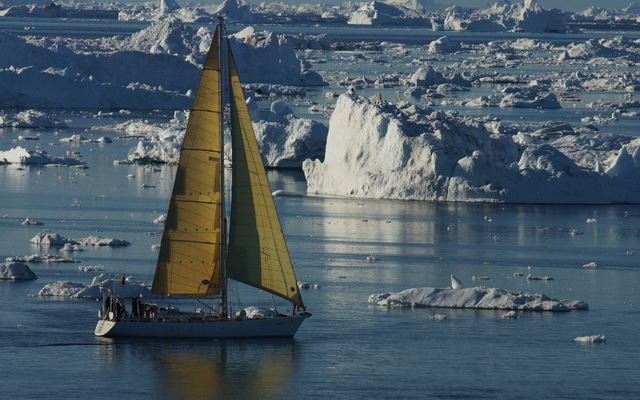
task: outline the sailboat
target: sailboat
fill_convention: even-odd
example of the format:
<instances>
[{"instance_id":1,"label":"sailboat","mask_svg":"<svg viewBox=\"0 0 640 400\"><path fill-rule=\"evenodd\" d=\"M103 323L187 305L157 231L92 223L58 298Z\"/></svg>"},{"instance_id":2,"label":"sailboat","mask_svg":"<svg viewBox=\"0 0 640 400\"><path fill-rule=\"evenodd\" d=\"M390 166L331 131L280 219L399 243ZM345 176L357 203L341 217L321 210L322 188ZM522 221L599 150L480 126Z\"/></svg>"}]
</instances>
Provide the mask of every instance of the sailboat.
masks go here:
<instances>
[{"instance_id":1,"label":"sailboat","mask_svg":"<svg viewBox=\"0 0 640 400\"><path fill-rule=\"evenodd\" d=\"M187 125L163 233L151 291L156 295L211 299L220 307L205 311L184 312L172 307L162 307L136 299L130 313L126 313L123 302L115 300L115 294L107 289L94 334L103 337L202 338L246 338L293 337L304 320L310 316L304 305L259 150L231 49L222 18L220 18L203 69ZM229 280L238 281L287 300L293 305L292 313L248 318L244 312L231 316L228 302ZM230 127L232 153L230 202L225 199L224 137L225 123ZM229 226L227 231L227 203L229 203Z\"/></svg>"}]
</instances>

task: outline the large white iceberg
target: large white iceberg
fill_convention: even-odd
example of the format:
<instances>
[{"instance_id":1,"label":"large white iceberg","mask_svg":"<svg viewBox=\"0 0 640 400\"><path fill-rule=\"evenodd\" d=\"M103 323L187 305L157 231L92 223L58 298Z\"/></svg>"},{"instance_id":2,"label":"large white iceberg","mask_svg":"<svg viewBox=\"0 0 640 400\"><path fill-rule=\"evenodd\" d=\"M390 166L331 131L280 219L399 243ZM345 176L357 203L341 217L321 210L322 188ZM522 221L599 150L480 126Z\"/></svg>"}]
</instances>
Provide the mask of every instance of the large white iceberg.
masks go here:
<instances>
[{"instance_id":1,"label":"large white iceberg","mask_svg":"<svg viewBox=\"0 0 640 400\"><path fill-rule=\"evenodd\" d=\"M588 304L582 301L570 300L558 300L542 294L536 294L524 292L512 291L496 288L477 287L456 289L423 287L407 289L400 292L392 292L370 295L368 302L380 306L401 308L414 307L426 307L449 308L507 310L530 311L557 311L588 310Z\"/></svg>"},{"instance_id":2,"label":"large white iceberg","mask_svg":"<svg viewBox=\"0 0 640 400\"><path fill-rule=\"evenodd\" d=\"M515 140L519 135L501 131L493 121L463 117L453 112L434 112L406 104L375 104L370 100L351 93L341 95L331 117L324 161L306 159L303 165L309 193L358 197L419 200L527 203L575 203L592 204L640 202L640 160L640 141L627 138L626 149L614 148L609 151L594 147L598 143L587 140L573 142L571 150L567 152L568 142L564 141L561 149L554 147L553 142L537 143L533 140ZM588 159L581 157L581 153L591 154Z\"/></svg>"}]
</instances>

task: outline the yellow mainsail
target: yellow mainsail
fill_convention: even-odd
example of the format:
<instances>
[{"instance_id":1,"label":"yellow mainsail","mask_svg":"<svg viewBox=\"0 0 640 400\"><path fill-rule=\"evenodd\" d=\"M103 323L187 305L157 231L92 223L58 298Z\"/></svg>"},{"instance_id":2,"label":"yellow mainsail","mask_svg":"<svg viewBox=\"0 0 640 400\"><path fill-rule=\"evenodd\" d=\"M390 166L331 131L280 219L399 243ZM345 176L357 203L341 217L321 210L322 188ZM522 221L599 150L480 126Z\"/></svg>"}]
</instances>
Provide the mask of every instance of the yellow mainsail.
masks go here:
<instances>
[{"instance_id":1,"label":"yellow mainsail","mask_svg":"<svg viewBox=\"0 0 640 400\"><path fill-rule=\"evenodd\" d=\"M289 300L297 306L303 306L295 275L267 178L262 158L259 150L230 46L228 56L230 80L230 92L233 166L232 177L231 223L229 236L227 270L227 277L264 290Z\"/></svg>"},{"instance_id":2,"label":"yellow mainsail","mask_svg":"<svg viewBox=\"0 0 640 400\"><path fill-rule=\"evenodd\" d=\"M223 163L221 144L221 127L219 44L220 26L217 27L210 50L207 56L188 122L170 202L152 289L153 293L175 295L220 295L222 286L222 252L223 246L222 223L222 193L221 170Z\"/></svg>"}]
</instances>

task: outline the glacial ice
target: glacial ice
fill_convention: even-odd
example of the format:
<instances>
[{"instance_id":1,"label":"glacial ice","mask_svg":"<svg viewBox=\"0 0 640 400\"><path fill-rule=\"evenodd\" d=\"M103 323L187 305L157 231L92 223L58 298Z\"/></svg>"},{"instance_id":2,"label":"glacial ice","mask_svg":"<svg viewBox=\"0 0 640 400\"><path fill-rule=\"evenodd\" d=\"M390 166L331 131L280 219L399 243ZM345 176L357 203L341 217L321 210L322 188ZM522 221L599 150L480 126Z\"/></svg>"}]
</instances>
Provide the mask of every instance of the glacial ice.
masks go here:
<instances>
[{"instance_id":1,"label":"glacial ice","mask_svg":"<svg viewBox=\"0 0 640 400\"><path fill-rule=\"evenodd\" d=\"M463 117L453 112L423 110L407 104L378 104L352 93L341 95L331 117L324 161L307 159L303 165L309 193L357 197L417 200L523 203L580 203L584 204L633 203L640 201L640 187L636 184L640 171L640 140L627 137L620 143L620 135L600 137L598 141L560 138L556 148L553 140L538 143L534 140L515 140L510 131L488 119ZM596 169L600 163L605 171Z\"/></svg>"},{"instance_id":2,"label":"glacial ice","mask_svg":"<svg viewBox=\"0 0 640 400\"><path fill-rule=\"evenodd\" d=\"M0 264L0 280L30 280L37 279L36 275L26 264L17 262L9 262L5 264Z\"/></svg>"},{"instance_id":3,"label":"glacial ice","mask_svg":"<svg viewBox=\"0 0 640 400\"><path fill-rule=\"evenodd\" d=\"M512 291L496 288L477 287L453 289L449 288L435 288L425 287L408 289L398 292L392 292L370 295L368 300L370 304L392 308L425 307L506 310L531 311L557 311L588 310L588 304L582 301L570 300L559 300L540 294Z\"/></svg>"},{"instance_id":4,"label":"glacial ice","mask_svg":"<svg viewBox=\"0 0 640 400\"><path fill-rule=\"evenodd\" d=\"M68 244L72 245L91 246L103 246L116 247L127 246L131 244L130 242L121 239L105 238L94 235L77 239L66 238L57 233L47 230L43 230L31 239L31 243L42 246L64 246Z\"/></svg>"}]
</instances>

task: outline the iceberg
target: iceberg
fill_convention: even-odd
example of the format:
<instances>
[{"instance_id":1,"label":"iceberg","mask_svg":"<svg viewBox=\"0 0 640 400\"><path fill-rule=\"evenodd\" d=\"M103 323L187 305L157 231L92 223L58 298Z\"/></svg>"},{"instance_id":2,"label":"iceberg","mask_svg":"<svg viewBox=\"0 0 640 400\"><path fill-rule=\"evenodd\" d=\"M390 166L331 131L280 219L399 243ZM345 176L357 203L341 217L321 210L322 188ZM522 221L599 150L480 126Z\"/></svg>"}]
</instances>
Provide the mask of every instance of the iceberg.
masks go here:
<instances>
[{"instance_id":1,"label":"iceberg","mask_svg":"<svg viewBox=\"0 0 640 400\"><path fill-rule=\"evenodd\" d=\"M254 102L248 101L253 121L254 130L263 159L266 166L276 168L295 168L300 169L304 160L308 158L318 158L324 156L328 128L322 123L309 119L296 117L290 109L286 106L284 101L277 101L272 103L268 111L258 110Z\"/></svg>"},{"instance_id":2,"label":"iceberg","mask_svg":"<svg viewBox=\"0 0 640 400\"><path fill-rule=\"evenodd\" d=\"M86 164L78 159L55 156L50 156L47 152L39 150L31 150L19 146L7 151L0 151L0 160L4 159L7 163L25 165L54 165L77 166L84 165Z\"/></svg>"},{"instance_id":3,"label":"iceberg","mask_svg":"<svg viewBox=\"0 0 640 400\"><path fill-rule=\"evenodd\" d=\"M571 141L560 138L556 148L553 141L538 144L533 140L517 141L511 130L495 124L495 120L463 117L453 112L423 110L408 104L378 104L351 92L340 96L330 120L324 161L307 159L303 164L308 193L368 198L444 201L581 204L640 203L640 164L629 160L640 156L640 142L626 137L627 149L623 151L613 139L610 149L599 147L599 141L586 138Z\"/></svg>"},{"instance_id":4,"label":"iceberg","mask_svg":"<svg viewBox=\"0 0 640 400\"><path fill-rule=\"evenodd\" d=\"M78 263L81 261L79 260L56 255L44 254L33 254L33 255L9 257L6 258L6 262L32 263Z\"/></svg>"},{"instance_id":5,"label":"iceberg","mask_svg":"<svg viewBox=\"0 0 640 400\"><path fill-rule=\"evenodd\" d=\"M570 300L559 300L540 294L512 291L496 288L477 287L452 289L446 288L435 288L425 287L407 289L400 292L392 292L370 295L367 302L374 305L393 308L424 307L474 309L533 311L545 311L562 312L574 310L588 310L588 304L582 301Z\"/></svg>"},{"instance_id":6,"label":"iceberg","mask_svg":"<svg viewBox=\"0 0 640 400\"><path fill-rule=\"evenodd\" d=\"M130 242L121 239L105 238L94 235L78 239L73 239L64 237L57 233L47 230L43 230L31 239L31 243L42 246L65 246L68 244L74 246L74 245L89 246L103 246L116 247L127 246L131 244Z\"/></svg>"},{"instance_id":7,"label":"iceberg","mask_svg":"<svg viewBox=\"0 0 640 400\"><path fill-rule=\"evenodd\" d=\"M48 296L63 297L75 299L102 299L102 288L109 290L115 290L116 297L125 298L140 297L141 295L148 298L154 296L148 286L143 283L135 282L131 277L127 278L124 286L120 284L120 279L109 278L108 274L104 273L92 279L91 283L87 285L82 283L67 281L58 281L44 286L38 293L39 296Z\"/></svg>"},{"instance_id":8,"label":"iceberg","mask_svg":"<svg viewBox=\"0 0 640 400\"><path fill-rule=\"evenodd\" d=\"M10 262L6 264L0 264L0 280L31 280L38 279L36 275L26 264L15 262Z\"/></svg>"}]
</instances>

